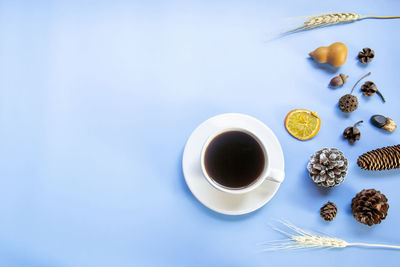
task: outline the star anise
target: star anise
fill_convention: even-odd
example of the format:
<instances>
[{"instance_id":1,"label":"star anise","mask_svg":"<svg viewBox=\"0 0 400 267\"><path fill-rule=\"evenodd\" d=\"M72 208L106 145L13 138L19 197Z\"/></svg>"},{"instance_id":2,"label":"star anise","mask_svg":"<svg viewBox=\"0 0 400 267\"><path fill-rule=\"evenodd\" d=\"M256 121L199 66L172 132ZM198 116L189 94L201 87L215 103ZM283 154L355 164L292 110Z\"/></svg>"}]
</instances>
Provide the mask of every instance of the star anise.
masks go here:
<instances>
[{"instance_id":1,"label":"star anise","mask_svg":"<svg viewBox=\"0 0 400 267\"><path fill-rule=\"evenodd\" d=\"M372 49L368 48L363 48L363 50L359 52L358 57L359 61L364 64L365 64L372 61L374 57L374 51Z\"/></svg>"}]
</instances>

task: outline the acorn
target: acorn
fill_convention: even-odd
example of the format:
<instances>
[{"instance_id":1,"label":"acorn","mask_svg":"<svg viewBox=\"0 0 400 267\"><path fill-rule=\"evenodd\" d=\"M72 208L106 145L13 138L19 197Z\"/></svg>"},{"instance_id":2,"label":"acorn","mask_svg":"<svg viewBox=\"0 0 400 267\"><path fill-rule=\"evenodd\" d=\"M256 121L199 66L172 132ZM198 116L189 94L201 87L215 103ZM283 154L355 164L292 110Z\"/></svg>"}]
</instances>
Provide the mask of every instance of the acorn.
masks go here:
<instances>
[{"instance_id":1,"label":"acorn","mask_svg":"<svg viewBox=\"0 0 400 267\"><path fill-rule=\"evenodd\" d=\"M373 115L371 118L371 123L375 126L389 132L393 132L397 127L396 123L391 119L391 118L380 115Z\"/></svg>"},{"instance_id":2,"label":"acorn","mask_svg":"<svg viewBox=\"0 0 400 267\"><path fill-rule=\"evenodd\" d=\"M350 77L342 73L338 76L334 76L336 77L332 78L329 84L330 87L338 87L343 85L347 80L348 77Z\"/></svg>"}]
</instances>

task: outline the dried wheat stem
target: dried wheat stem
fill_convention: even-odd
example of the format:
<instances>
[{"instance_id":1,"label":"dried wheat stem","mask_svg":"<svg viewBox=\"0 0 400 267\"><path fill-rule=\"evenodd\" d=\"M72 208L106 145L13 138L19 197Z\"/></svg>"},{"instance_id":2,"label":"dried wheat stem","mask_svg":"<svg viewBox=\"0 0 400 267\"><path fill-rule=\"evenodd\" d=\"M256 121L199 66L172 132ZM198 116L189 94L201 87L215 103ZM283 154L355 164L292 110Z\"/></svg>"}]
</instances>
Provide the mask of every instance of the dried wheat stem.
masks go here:
<instances>
[{"instance_id":1,"label":"dried wheat stem","mask_svg":"<svg viewBox=\"0 0 400 267\"><path fill-rule=\"evenodd\" d=\"M282 233L288 237L288 239L271 241L262 244L268 246L262 251L270 251L286 249L316 248L345 248L351 246L361 246L368 247L383 248L400 249L400 246L392 245L379 244L361 243L350 243L344 240L338 238L325 235L316 234L299 228L288 222L284 221L279 221L292 232L287 232L275 227L272 228Z\"/></svg>"},{"instance_id":2,"label":"dried wheat stem","mask_svg":"<svg viewBox=\"0 0 400 267\"><path fill-rule=\"evenodd\" d=\"M400 246L391 245L377 244L361 243L350 243L347 245L352 246L361 246L374 247L391 248L396 249L400 249Z\"/></svg>"},{"instance_id":3,"label":"dried wheat stem","mask_svg":"<svg viewBox=\"0 0 400 267\"><path fill-rule=\"evenodd\" d=\"M371 19L369 18L374 19L396 19L400 18L400 16L378 16L368 15L364 15L366 16L361 16L361 19Z\"/></svg>"},{"instance_id":4,"label":"dried wheat stem","mask_svg":"<svg viewBox=\"0 0 400 267\"><path fill-rule=\"evenodd\" d=\"M384 16L364 15L360 15L353 13L328 13L330 14L325 14L308 17L308 20L305 21L302 26L289 31L284 34L286 34L318 28L339 24L349 23L365 19L399 19L400 16Z\"/></svg>"}]
</instances>

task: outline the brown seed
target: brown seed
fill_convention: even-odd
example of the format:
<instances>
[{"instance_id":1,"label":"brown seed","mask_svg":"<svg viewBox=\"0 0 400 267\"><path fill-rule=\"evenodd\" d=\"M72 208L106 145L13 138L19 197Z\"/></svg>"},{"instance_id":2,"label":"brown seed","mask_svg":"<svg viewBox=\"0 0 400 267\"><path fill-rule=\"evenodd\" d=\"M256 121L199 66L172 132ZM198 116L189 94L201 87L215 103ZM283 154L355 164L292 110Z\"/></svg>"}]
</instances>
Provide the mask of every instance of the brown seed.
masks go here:
<instances>
[{"instance_id":1,"label":"brown seed","mask_svg":"<svg viewBox=\"0 0 400 267\"><path fill-rule=\"evenodd\" d=\"M383 129L390 132L393 132L397 127L396 123L390 118L388 116L386 119L386 124L381 128Z\"/></svg>"},{"instance_id":2,"label":"brown seed","mask_svg":"<svg viewBox=\"0 0 400 267\"><path fill-rule=\"evenodd\" d=\"M332 87L338 87L343 85L347 80L348 77L350 77L342 73L338 76L335 76L335 77L331 79L329 86Z\"/></svg>"}]
</instances>

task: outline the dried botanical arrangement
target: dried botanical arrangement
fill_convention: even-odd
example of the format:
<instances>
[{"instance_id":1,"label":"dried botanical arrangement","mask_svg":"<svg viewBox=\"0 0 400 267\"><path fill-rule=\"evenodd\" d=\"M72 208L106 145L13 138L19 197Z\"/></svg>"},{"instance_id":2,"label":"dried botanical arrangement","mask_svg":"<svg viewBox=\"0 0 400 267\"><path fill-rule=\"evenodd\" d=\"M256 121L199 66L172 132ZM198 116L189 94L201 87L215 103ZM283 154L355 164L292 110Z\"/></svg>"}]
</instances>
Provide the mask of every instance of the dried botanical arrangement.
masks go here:
<instances>
[{"instance_id":1,"label":"dried botanical arrangement","mask_svg":"<svg viewBox=\"0 0 400 267\"><path fill-rule=\"evenodd\" d=\"M267 245L264 251L283 249L314 248L343 248L351 246L378 247L385 248L400 249L400 246L365 243L351 243L338 238L319 234L303 230L287 222L280 222L291 231L284 231L275 227L274 229L286 235L289 239L270 241L262 244ZM310 177L319 186L331 188L341 184L345 179L348 169L348 161L340 150L333 148L324 148L311 155L307 167ZM379 191L374 189L363 189L352 199L351 208L354 218L360 223L371 226L381 223L387 217L389 206L387 197ZM306 140L315 136L320 127L320 119L315 113L307 110L293 110L286 116L285 126L289 133L300 140ZM395 146L381 148L365 153L359 157L357 163L362 169L371 170L384 170L400 168L400 144ZM333 25L353 22L365 19L398 19L400 16L367 16L350 13L333 13L309 17L303 25L285 33L286 34L309 30ZM343 42L336 42L326 46L320 46L308 54L315 62L332 66L338 68L346 63L348 50ZM352 88L350 93L343 95L338 102L339 109L345 113L351 113L357 109L359 104L358 98L353 94L354 90L362 80L372 73L368 72L357 81ZM390 118L380 115L373 115L370 122L375 126L389 132L393 132L397 127L395 122ZM338 208L333 202L329 201L320 208L320 216L327 222L331 221L337 216ZM352 126L347 127L343 132L343 138L347 139L349 143L353 144L360 139L361 135L358 125L364 121L360 120ZM365 98L377 94L386 103L385 98L374 82L367 81L359 87ZM359 63L366 65L373 61L375 56L375 51L365 46L357 55ZM329 83L329 88L339 88L345 84L349 76L341 73L331 79Z\"/></svg>"},{"instance_id":2,"label":"dried botanical arrangement","mask_svg":"<svg viewBox=\"0 0 400 267\"><path fill-rule=\"evenodd\" d=\"M399 19L400 16L384 16L364 15L360 15L353 13L329 13L327 14L318 15L314 16L306 17L307 19L302 25L292 30L286 32L283 34L288 34L293 33L325 27L340 24L344 24L366 19Z\"/></svg>"},{"instance_id":3,"label":"dried botanical arrangement","mask_svg":"<svg viewBox=\"0 0 400 267\"><path fill-rule=\"evenodd\" d=\"M335 248L344 248L353 246L366 247L384 248L395 249L400 249L400 246L396 245L377 244L369 243L351 243L339 238L333 237L331 236L318 234L313 232L304 230L286 221L279 221L290 230L286 231L275 227L271 227L275 230L283 234L289 238L286 239L269 241L259 244L266 247L261 250L264 251L271 251L293 249L302 249Z\"/></svg>"}]
</instances>

